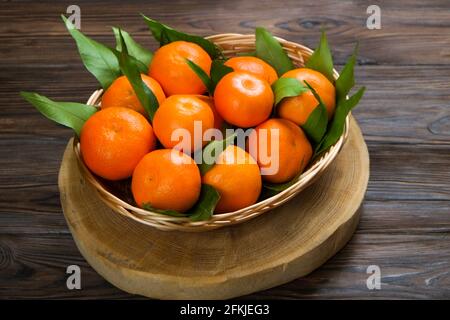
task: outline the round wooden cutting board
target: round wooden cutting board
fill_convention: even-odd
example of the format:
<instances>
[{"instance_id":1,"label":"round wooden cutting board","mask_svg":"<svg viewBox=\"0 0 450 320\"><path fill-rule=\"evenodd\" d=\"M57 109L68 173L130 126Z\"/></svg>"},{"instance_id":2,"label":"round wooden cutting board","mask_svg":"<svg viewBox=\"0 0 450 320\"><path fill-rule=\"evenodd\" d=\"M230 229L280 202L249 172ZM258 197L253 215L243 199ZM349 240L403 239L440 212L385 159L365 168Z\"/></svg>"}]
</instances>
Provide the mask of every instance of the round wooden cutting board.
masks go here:
<instances>
[{"instance_id":1,"label":"round wooden cutting board","mask_svg":"<svg viewBox=\"0 0 450 320\"><path fill-rule=\"evenodd\" d=\"M339 251L351 237L359 220L359 209L367 187L369 172L369 160L367 148L357 123L352 118L349 137L343 149L334 162L315 183L286 204L245 223L211 231L196 233L160 231L138 223L113 211L103 204L91 186L85 182L80 174L72 148L72 141L68 143L63 159L59 175L59 184L62 207L68 224L78 248L91 266L109 282L127 292L162 299L220 299L236 297L282 284L310 273Z\"/></svg>"}]
</instances>

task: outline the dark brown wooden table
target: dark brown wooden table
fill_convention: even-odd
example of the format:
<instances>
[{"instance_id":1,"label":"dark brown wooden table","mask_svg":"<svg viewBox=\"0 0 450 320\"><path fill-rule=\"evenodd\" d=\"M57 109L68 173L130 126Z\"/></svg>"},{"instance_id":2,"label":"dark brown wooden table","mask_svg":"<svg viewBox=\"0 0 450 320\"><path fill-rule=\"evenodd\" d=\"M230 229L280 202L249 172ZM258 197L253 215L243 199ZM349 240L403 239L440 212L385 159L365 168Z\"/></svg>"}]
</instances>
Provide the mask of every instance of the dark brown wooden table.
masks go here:
<instances>
[{"instance_id":1,"label":"dark brown wooden table","mask_svg":"<svg viewBox=\"0 0 450 320\"><path fill-rule=\"evenodd\" d=\"M371 175L358 230L347 246L323 266L308 276L279 287L253 294L248 298L450 298L450 2L445 0L377 2L381 9L381 30L369 30L366 26L367 8L373 1L275 1L271 0L239 1L79 1L75 3L81 7L81 30L99 41L114 45L110 26L122 26L139 41L152 49L157 48L140 16L140 12L185 31L202 35L227 32L252 33L255 26L265 26L276 35L312 47L316 46L322 25L327 29L338 70L344 64L356 41L360 41L359 65L357 69L357 84L367 86L366 95L354 114L362 129L369 148L371 160ZM17 94L22 90L37 91L56 100L84 102L97 86L96 80L83 68L73 41L66 31L59 17L71 2L6 1L0 5L0 298L136 298L109 284L90 267L79 253L67 227L60 207L57 179L61 156L72 131L45 119ZM66 267L72 264L80 265L82 273L82 290L67 290L66 285ZM378 265L381 270L381 290L369 290L366 285L368 265Z\"/></svg>"}]
</instances>

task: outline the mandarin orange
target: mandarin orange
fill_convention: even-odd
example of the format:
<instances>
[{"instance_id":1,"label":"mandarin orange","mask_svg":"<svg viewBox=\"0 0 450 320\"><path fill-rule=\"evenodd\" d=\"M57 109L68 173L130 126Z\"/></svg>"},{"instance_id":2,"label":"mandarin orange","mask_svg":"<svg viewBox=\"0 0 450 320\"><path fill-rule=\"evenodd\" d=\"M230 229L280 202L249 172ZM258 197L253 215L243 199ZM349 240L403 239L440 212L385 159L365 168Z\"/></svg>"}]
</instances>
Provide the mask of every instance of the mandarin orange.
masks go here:
<instances>
[{"instance_id":1,"label":"mandarin orange","mask_svg":"<svg viewBox=\"0 0 450 320\"><path fill-rule=\"evenodd\" d=\"M302 82L306 81L311 85L320 97L324 104L327 110L328 118L330 119L334 113L335 105L335 87L326 77L319 72L308 68L299 68L297 69L291 70L282 75L282 78L294 78ZM295 97L290 97L283 99L277 107L279 117L281 117L292 121L298 125L304 125L312 111L317 107L318 103L312 92L309 91Z\"/></svg>"},{"instance_id":2,"label":"mandarin orange","mask_svg":"<svg viewBox=\"0 0 450 320\"><path fill-rule=\"evenodd\" d=\"M258 77L248 73L240 71L234 71L224 76L217 85L214 94L214 103L217 111L225 121L239 127L246 128L255 126L266 120L270 115L272 111L274 100L274 96L270 84L266 81Z\"/></svg>"},{"instance_id":3,"label":"mandarin orange","mask_svg":"<svg viewBox=\"0 0 450 320\"><path fill-rule=\"evenodd\" d=\"M255 160L244 150L234 145L230 145L218 156L214 165L210 170L206 172L202 178L202 182L212 186L217 190L220 195L220 199L215 209L215 213L219 213L230 212L238 210L256 203L262 188L262 183L259 168Z\"/></svg>"},{"instance_id":4,"label":"mandarin orange","mask_svg":"<svg viewBox=\"0 0 450 320\"><path fill-rule=\"evenodd\" d=\"M124 107L132 109L147 117L147 113L141 104L126 76L121 76L115 80L102 95L102 100L101 107L102 109L110 107ZM154 94L160 105L166 97L161 87L157 81L150 77L144 74L140 74L143 81Z\"/></svg>"},{"instance_id":5,"label":"mandarin orange","mask_svg":"<svg viewBox=\"0 0 450 320\"><path fill-rule=\"evenodd\" d=\"M145 117L139 113L131 109L122 107L109 107L97 112L86 121L82 129L80 139L80 145L82 157L87 167L96 174L106 179L113 180L117 180L124 179L131 176L134 169L137 164L146 154L155 148L156 142L152 127Z\"/></svg>"},{"instance_id":6,"label":"mandarin orange","mask_svg":"<svg viewBox=\"0 0 450 320\"><path fill-rule=\"evenodd\" d=\"M198 45L194 43L183 41L175 41L160 47L155 53L149 67L149 75L158 81L161 85L166 95L183 94L202 94L206 92L206 88L202 81L187 63L186 58L195 63L209 75L212 61L210 57L206 51Z\"/></svg>"},{"instance_id":7,"label":"mandarin orange","mask_svg":"<svg viewBox=\"0 0 450 320\"><path fill-rule=\"evenodd\" d=\"M179 212L185 212L195 204L199 197L201 189L201 177L198 167L192 158L182 152L172 149L161 149L151 152L143 157L136 167L133 173L131 186L133 195L136 203L141 207L148 205L157 209L170 210L175 210Z\"/></svg>"},{"instance_id":8,"label":"mandarin orange","mask_svg":"<svg viewBox=\"0 0 450 320\"><path fill-rule=\"evenodd\" d=\"M247 72L266 80L270 85L278 79L278 75L273 67L261 59L256 57L250 56L241 56L239 57L235 57L231 58L224 63L227 66L231 67L234 71L238 71Z\"/></svg>"},{"instance_id":9,"label":"mandarin orange","mask_svg":"<svg viewBox=\"0 0 450 320\"><path fill-rule=\"evenodd\" d=\"M301 128L289 120L272 118L268 120L256 127L249 137L249 152L257 161L261 169L263 180L274 183L283 183L289 181L302 172L309 162L312 156L313 151L310 143Z\"/></svg>"},{"instance_id":10,"label":"mandarin orange","mask_svg":"<svg viewBox=\"0 0 450 320\"><path fill-rule=\"evenodd\" d=\"M153 126L156 136L165 148L176 148L185 152L190 153L199 149L208 142L202 138L205 131L214 127L214 114L207 102L194 95L172 95L165 100L159 107L156 112L153 121ZM202 129L195 132L195 125Z\"/></svg>"},{"instance_id":11,"label":"mandarin orange","mask_svg":"<svg viewBox=\"0 0 450 320\"><path fill-rule=\"evenodd\" d=\"M214 104L214 99L208 96L200 95L196 96L201 100L206 102L210 107L213 112L214 118L214 128L221 130L223 126L224 121L220 115L217 111Z\"/></svg>"}]
</instances>

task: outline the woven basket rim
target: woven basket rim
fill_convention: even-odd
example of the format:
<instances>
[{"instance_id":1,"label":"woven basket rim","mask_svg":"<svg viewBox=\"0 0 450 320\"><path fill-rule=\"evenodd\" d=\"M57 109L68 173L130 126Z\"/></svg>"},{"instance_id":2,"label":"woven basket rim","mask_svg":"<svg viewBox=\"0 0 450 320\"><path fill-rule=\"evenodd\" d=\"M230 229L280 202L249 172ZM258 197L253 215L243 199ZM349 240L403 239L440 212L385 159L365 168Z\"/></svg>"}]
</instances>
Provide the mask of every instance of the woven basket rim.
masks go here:
<instances>
[{"instance_id":1,"label":"woven basket rim","mask_svg":"<svg viewBox=\"0 0 450 320\"><path fill-rule=\"evenodd\" d=\"M215 214L208 220L200 221L192 221L187 217L174 217L143 209L135 206L121 199L107 190L104 186L85 165L80 152L78 137L75 136L73 143L74 150L80 170L88 182L93 185L102 201L115 211L138 222L163 230L175 230L196 232L209 230L246 221L282 204L286 202L310 185L329 165L335 158L341 149L348 135L349 122L351 116L350 112L346 119L344 131L339 140L326 151L317 159L313 163L308 165L306 170L298 177L296 182L281 192L247 207L231 212ZM252 34L227 33L223 34L217 34L205 37L220 46L232 40L235 42L238 40L254 41L256 35ZM304 60L303 55L307 56L314 52L310 48L278 37L274 37L284 46L292 46L291 50L285 47L285 49L290 57L293 53L300 54L301 64ZM86 104L99 106L103 90L100 89L93 92ZM336 80L339 75L338 72L334 68L333 72ZM240 216L244 211L249 213ZM274 206L273 203L277 200L279 200ZM225 49L224 54L229 53Z\"/></svg>"}]
</instances>

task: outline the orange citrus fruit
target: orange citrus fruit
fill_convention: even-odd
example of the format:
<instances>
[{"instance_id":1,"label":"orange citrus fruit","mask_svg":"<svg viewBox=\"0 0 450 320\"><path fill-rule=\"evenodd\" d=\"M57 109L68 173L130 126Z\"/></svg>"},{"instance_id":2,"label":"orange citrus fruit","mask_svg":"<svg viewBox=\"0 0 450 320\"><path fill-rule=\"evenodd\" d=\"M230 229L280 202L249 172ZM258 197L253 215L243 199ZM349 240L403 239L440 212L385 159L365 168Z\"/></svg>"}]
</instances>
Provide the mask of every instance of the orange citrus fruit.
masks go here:
<instances>
[{"instance_id":1,"label":"orange citrus fruit","mask_svg":"<svg viewBox=\"0 0 450 320\"><path fill-rule=\"evenodd\" d=\"M93 115L87 120L82 129L80 139L81 152L84 162L90 170L101 177L111 180L120 180L131 176L135 167L142 158L149 152L155 148L156 142L152 127L145 117L139 113L131 109L122 107L109 107L98 112Z\"/></svg>"},{"instance_id":2,"label":"orange citrus fruit","mask_svg":"<svg viewBox=\"0 0 450 320\"><path fill-rule=\"evenodd\" d=\"M258 77L248 73L239 71L234 71L224 76L217 85L214 94L214 101L217 111L226 122L244 128L252 127L257 125L269 118L273 107L274 97L270 84L266 81Z\"/></svg>"},{"instance_id":3,"label":"orange citrus fruit","mask_svg":"<svg viewBox=\"0 0 450 320\"><path fill-rule=\"evenodd\" d=\"M291 70L282 75L282 78L294 78L302 82L307 81L321 98L327 110L328 118L330 119L334 113L335 105L335 88L333 85L324 75L317 71L307 68L300 68ZM279 116L292 121L298 125L304 125L312 111L317 107L318 103L312 92L309 91L295 97L287 97L281 101L277 108Z\"/></svg>"},{"instance_id":4,"label":"orange citrus fruit","mask_svg":"<svg viewBox=\"0 0 450 320\"><path fill-rule=\"evenodd\" d=\"M278 78L277 74L274 68L264 61L256 57L250 56L243 56L239 57L235 57L231 58L224 63L227 66L231 67L235 71L241 71L250 73L256 76L260 77L265 80L271 84L277 80Z\"/></svg>"},{"instance_id":5,"label":"orange citrus fruit","mask_svg":"<svg viewBox=\"0 0 450 320\"><path fill-rule=\"evenodd\" d=\"M159 48L155 53L149 67L149 75L158 81L161 85L166 95L181 94L202 94L206 91L206 87L198 76L190 67L187 63L186 58L195 63L209 75L211 66L211 59L207 52L197 44L184 41L175 41Z\"/></svg>"},{"instance_id":6,"label":"orange citrus fruit","mask_svg":"<svg viewBox=\"0 0 450 320\"><path fill-rule=\"evenodd\" d=\"M174 95L169 97L160 105L155 114L153 121L153 128L157 137L165 148L175 148L189 153L197 150L205 145L208 142L202 138L205 131L214 127L214 114L210 107L206 102L194 95ZM196 124L202 128L195 137L195 127ZM184 129L177 132L176 129ZM188 134L189 136L183 135Z\"/></svg>"},{"instance_id":7,"label":"orange citrus fruit","mask_svg":"<svg viewBox=\"0 0 450 320\"><path fill-rule=\"evenodd\" d=\"M140 102L126 76L121 76L115 80L102 95L102 100L101 107L102 109L110 107L124 107L132 109L146 116L148 115ZM164 92L158 82L152 78L144 74L141 74L141 78L144 82L154 94L160 104L164 101L165 97Z\"/></svg>"},{"instance_id":8,"label":"orange citrus fruit","mask_svg":"<svg viewBox=\"0 0 450 320\"><path fill-rule=\"evenodd\" d=\"M160 149L149 153L143 157L136 167L133 173L131 185L133 196L137 204L141 207L145 204L158 209L173 210L184 212L189 209L195 204L199 197L201 189L201 177L198 167L192 158L182 152L172 149Z\"/></svg>"},{"instance_id":9,"label":"orange citrus fruit","mask_svg":"<svg viewBox=\"0 0 450 320\"><path fill-rule=\"evenodd\" d=\"M223 125L224 120L222 118L217 111L214 104L214 99L208 96L201 95L197 95L197 97L208 104L213 112L214 118L214 128L221 130Z\"/></svg>"},{"instance_id":10,"label":"orange citrus fruit","mask_svg":"<svg viewBox=\"0 0 450 320\"><path fill-rule=\"evenodd\" d=\"M256 127L249 137L249 152L257 161L262 171L262 176L263 180L274 183L283 183L292 179L301 172L302 172L309 162L313 153L311 145L301 128L289 120L272 118L268 120ZM264 169L270 171L265 174Z\"/></svg>"},{"instance_id":11,"label":"orange citrus fruit","mask_svg":"<svg viewBox=\"0 0 450 320\"><path fill-rule=\"evenodd\" d=\"M206 172L202 179L203 183L213 186L217 190L220 195L220 199L215 209L215 213L232 212L254 204L257 200L261 191L262 183L259 168L255 160L244 150L234 145L230 145L218 156L214 165L210 170Z\"/></svg>"}]
</instances>

